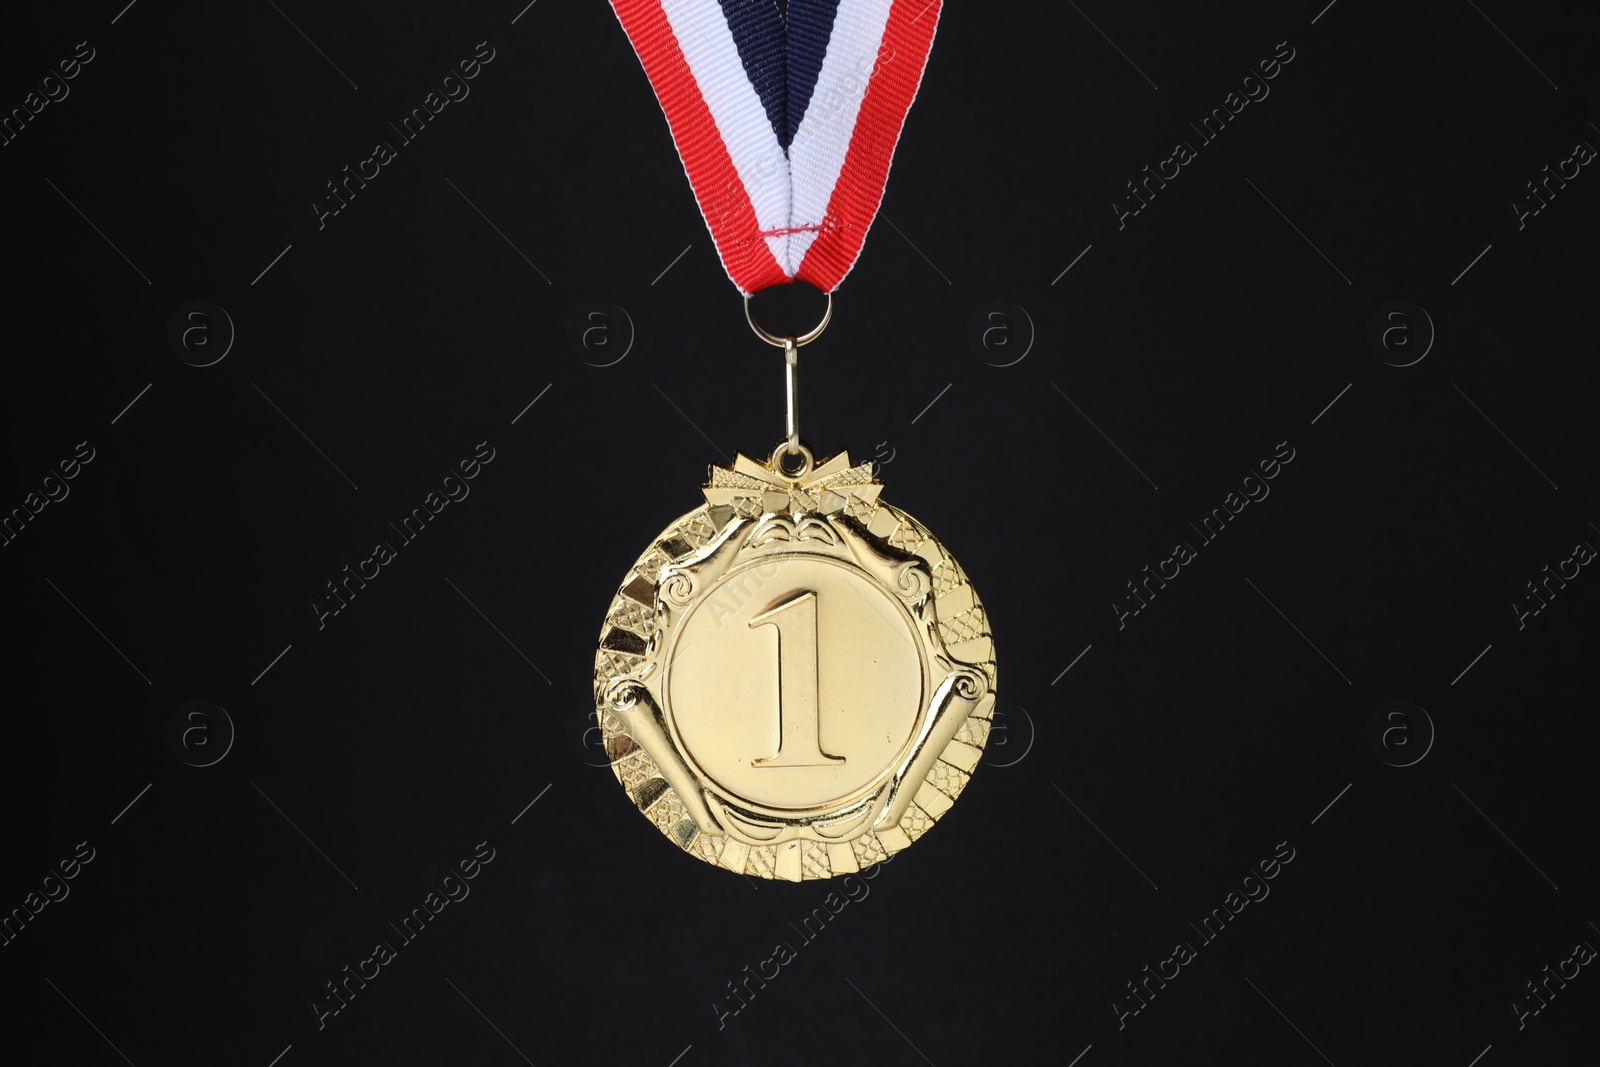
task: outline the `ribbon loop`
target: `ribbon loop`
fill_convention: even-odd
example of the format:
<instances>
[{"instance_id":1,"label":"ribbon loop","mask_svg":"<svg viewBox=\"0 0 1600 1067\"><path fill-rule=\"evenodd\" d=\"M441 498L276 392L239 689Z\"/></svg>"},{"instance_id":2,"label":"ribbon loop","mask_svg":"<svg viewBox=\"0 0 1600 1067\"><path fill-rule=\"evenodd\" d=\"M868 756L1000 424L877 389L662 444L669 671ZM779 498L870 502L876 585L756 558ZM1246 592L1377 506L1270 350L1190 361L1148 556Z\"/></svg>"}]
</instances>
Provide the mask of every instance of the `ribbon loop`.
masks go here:
<instances>
[{"instance_id":1,"label":"ribbon loop","mask_svg":"<svg viewBox=\"0 0 1600 1067\"><path fill-rule=\"evenodd\" d=\"M941 8L941 0L789 0L786 21L769 0L610 0L662 105L683 164L726 271L744 295L799 279L831 294L853 266L880 204L892 157L907 113L919 87Z\"/></svg>"}]
</instances>

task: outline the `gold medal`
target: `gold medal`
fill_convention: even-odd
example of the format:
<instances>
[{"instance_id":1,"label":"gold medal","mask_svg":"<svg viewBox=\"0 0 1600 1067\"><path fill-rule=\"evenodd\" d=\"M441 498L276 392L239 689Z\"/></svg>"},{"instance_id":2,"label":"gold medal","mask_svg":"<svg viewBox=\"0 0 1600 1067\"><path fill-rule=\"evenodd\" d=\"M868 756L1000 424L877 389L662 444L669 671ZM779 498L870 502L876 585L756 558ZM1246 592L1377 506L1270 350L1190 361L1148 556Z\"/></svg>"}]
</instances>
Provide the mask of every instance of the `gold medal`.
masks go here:
<instances>
[{"instance_id":1,"label":"gold medal","mask_svg":"<svg viewBox=\"0 0 1600 1067\"><path fill-rule=\"evenodd\" d=\"M796 881L856 872L908 846L937 821L964 789L987 740L995 699L994 653L985 611L963 571L929 532L907 514L883 502L871 463L855 464L842 452L818 463L797 434L797 351L827 326L834 291L854 264L878 210L895 145L931 46L942 3L848 0L780 5L611 0L659 100L722 264L745 299L762 290L800 280L828 295L828 314L803 336L777 336L749 321L760 338L785 350L787 436L765 461L739 454L728 467L712 467L702 505L662 532L628 573L606 613L593 675L596 710L612 769L633 801L680 849L737 873Z\"/></svg>"},{"instance_id":2,"label":"gold medal","mask_svg":"<svg viewBox=\"0 0 1600 1067\"><path fill-rule=\"evenodd\" d=\"M612 770L636 806L679 848L707 862L744 874L797 881L852 873L910 845L948 810L973 773L987 739L995 698L994 649L984 608L962 569L932 534L908 514L882 501L871 463L853 464L844 452L817 463L797 433L795 378L799 344L814 337L776 338L755 327L766 340L785 346L790 433L764 462L739 454L729 467L711 467L702 505L664 529L626 575L606 614L595 663L593 696Z\"/></svg>"}]
</instances>

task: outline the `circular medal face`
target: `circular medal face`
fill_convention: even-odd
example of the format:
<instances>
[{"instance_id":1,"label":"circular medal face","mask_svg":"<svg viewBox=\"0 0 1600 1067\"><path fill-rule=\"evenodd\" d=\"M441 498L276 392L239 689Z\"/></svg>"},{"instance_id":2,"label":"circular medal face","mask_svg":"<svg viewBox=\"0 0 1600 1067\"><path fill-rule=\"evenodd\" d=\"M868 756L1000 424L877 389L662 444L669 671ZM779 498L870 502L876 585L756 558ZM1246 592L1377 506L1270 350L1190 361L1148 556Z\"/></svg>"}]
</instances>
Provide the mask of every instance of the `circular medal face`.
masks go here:
<instances>
[{"instance_id":1,"label":"circular medal face","mask_svg":"<svg viewBox=\"0 0 1600 1067\"><path fill-rule=\"evenodd\" d=\"M987 738L996 692L993 646L984 609L963 572L925 528L903 512L880 501L870 462L852 467L846 454L785 470L782 446L768 463L738 456L730 468L713 467L704 505L666 528L630 571L608 610L593 675L596 705L613 771L639 809L683 850L736 873L793 880L852 873L912 843L948 810L974 770Z\"/></svg>"}]
</instances>

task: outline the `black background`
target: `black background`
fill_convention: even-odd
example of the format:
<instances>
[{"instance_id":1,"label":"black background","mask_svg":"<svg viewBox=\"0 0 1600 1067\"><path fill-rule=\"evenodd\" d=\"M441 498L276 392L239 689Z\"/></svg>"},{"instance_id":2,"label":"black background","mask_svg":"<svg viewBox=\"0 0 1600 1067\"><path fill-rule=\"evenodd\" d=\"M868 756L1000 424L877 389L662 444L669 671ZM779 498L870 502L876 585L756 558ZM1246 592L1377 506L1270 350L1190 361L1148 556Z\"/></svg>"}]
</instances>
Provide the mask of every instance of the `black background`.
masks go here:
<instances>
[{"instance_id":1,"label":"black background","mask_svg":"<svg viewBox=\"0 0 1600 1067\"><path fill-rule=\"evenodd\" d=\"M1597 930L1593 715L1597 579L1585 569L1520 628L1511 601L1597 531L1593 243L1600 181L1588 166L1520 229L1513 203L1581 142L1598 145L1592 7L1479 3L949 5L874 228L824 338L803 353L804 434L815 448L880 459L886 495L938 532L985 597L999 650L1002 729L960 804L809 943L792 932L832 885L753 882L676 854L584 746L594 638L615 584L652 535L696 503L707 463L772 448L782 424L780 359L749 336L636 57L604 3L275 4L113 1L7 13L0 57L7 114L84 40L95 57L0 153L5 225L4 508L9 515L85 440L95 458L0 550L7 633L2 909L9 915L82 840L96 857L0 951L7 1063L137 1064L532 1063L1016 1063L1540 1064L1593 1062L1600 979L1585 969L1520 1028L1512 1000ZM415 543L321 629L311 603L484 440L496 457ZM322 1029L310 1004L484 840L496 857L421 936ZM414 143L320 229L311 203L484 40L495 57ZM1295 56L1228 128L1120 230L1113 204L1283 41ZM1112 605L1283 441L1296 458L1123 629ZM1295 858L1145 1009L1120 1021L1115 1004L1283 841ZM167 722L189 700L223 706L237 734L219 763L187 766ZM220 363L191 366L227 329L213 318L187 351L167 343L168 320L192 299L223 306L237 334ZM717 998L783 940L798 957L719 1029ZM1392 367L1366 337L1373 311L1398 298L1426 309L1397 322L1418 363ZM1373 711L1394 699L1427 709L1399 723L1387 766L1366 739ZM593 300L623 308L588 350L570 340ZM214 756L226 730L216 715L191 747Z\"/></svg>"}]
</instances>

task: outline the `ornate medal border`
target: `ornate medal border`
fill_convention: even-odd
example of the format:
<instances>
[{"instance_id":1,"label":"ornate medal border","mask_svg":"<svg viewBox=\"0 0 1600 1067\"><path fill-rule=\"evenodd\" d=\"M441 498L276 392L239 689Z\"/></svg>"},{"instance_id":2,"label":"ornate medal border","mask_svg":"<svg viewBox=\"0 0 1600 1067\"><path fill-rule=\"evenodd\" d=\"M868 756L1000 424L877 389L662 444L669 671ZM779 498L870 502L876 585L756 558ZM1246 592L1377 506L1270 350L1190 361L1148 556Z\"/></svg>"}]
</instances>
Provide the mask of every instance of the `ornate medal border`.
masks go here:
<instances>
[{"instance_id":1,"label":"ornate medal border","mask_svg":"<svg viewBox=\"0 0 1600 1067\"><path fill-rule=\"evenodd\" d=\"M640 811L680 848L709 863L746 875L797 881L849 874L882 860L916 841L954 804L975 769L991 728L996 677L993 646L985 611L965 573L928 530L903 511L877 500L880 487L867 463L852 468L843 453L819 465L806 481L793 479L740 455L732 468L713 468L705 506L687 513L663 531L633 565L607 611L593 672L596 707L613 773ZM845 819L882 818L888 807L906 805L898 821L843 841L791 839L764 846L739 834L702 832L696 819L718 821L771 814L731 804L694 777L661 766L634 737L624 716L648 730L658 710L634 706L649 700L646 679L659 678L672 615L685 607L685 569L767 525L795 536L812 520L827 532L830 515L836 525L926 575L922 616L927 622L921 652L932 674L925 674L924 705L954 687L970 705L966 714L937 733L948 738L921 781L902 781L898 791L912 794L886 805L882 790L844 810ZM925 706L918 718L923 730L934 709Z\"/></svg>"}]
</instances>

